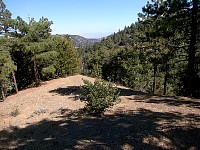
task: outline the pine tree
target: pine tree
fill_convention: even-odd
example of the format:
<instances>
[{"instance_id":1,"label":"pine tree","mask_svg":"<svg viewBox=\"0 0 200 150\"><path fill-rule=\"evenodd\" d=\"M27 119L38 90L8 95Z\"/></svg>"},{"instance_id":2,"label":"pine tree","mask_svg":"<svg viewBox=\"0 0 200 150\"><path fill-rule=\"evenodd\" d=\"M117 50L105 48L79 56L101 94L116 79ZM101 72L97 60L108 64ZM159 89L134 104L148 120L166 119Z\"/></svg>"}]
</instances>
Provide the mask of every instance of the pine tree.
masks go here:
<instances>
[{"instance_id":1,"label":"pine tree","mask_svg":"<svg viewBox=\"0 0 200 150\"><path fill-rule=\"evenodd\" d=\"M0 0L0 34L4 36L0 37L0 78L1 94L4 100L5 98L5 97L4 93L6 89L6 85L5 82L10 82L9 79L11 72L14 80L14 84L17 92L18 92L18 90L15 77L14 70L16 70L16 66L15 66L10 54L10 49L9 44L10 42L8 38L8 32L12 30L13 24L13 20L11 19L11 15L12 15L9 10L6 9L6 6L2 0Z\"/></svg>"},{"instance_id":2,"label":"pine tree","mask_svg":"<svg viewBox=\"0 0 200 150\"><path fill-rule=\"evenodd\" d=\"M1 37L0 40L0 81L1 91L2 95L1 93L3 99L5 99L5 94L4 96L6 86L6 82L9 81L9 78L11 74L15 69L16 71L16 66L15 66L13 61L12 60L10 53L7 47L7 46L4 45L7 40L6 38Z\"/></svg>"},{"instance_id":3,"label":"pine tree","mask_svg":"<svg viewBox=\"0 0 200 150\"><path fill-rule=\"evenodd\" d=\"M56 51L58 54L57 59L55 61L55 66L57 74L57 76L73 75L77 73L79 73L80 69L80 60L78 52L75 48L73 44L73 43L68 36L63 37L59 36L54 36L53 39L54 44L55 42L56 47Z\"/></svg>"},{"instance_id":4,"label":"pine tree","mask_svg":"<svg viewBox=\"0 0 200 150\"><path fill-rule=\"evenodd\" d=\"M13 24L11 17L12 14L11 13L7 8L6 10L6 6L2 0L0 0L0 33L3 34L8 33L9 30L10 32L10 28L13 27L12 22Z\"/></svg>"},{"instance_id":5,"label":"pine tree","mask_svg":"<svg viewBox=\"0 0 200 150\"><path fill-rule=\"evenodd\" d=\"M30 61L29 64L32 63L33 74L36 87L38 84L39 86L40 78L40 70L39 72L40 67L44 64L40 64L41 57L43 56L47 57L47 56L51 57L53 55L44 55L43 53L47 54L47 51L50 51L44 46L45 40L46 40L50 37L50 33L51 31L50 27L52 23L51 21L48 21L48 19L43 17L37 22L33 19L30 20L29 24L24 21L19 17L17 17L17 19L15 21L16 28L20 31L14 34L15 37L19 39L15 40L18 46L23 46L23 52L27 60Z\"/></svg>"},{"instance_id":6,"label":"pine tree","mask_svg":"<svg viewBox=\"0 0 200 150\"><path fill-rule=\"evenodd\" d=\"M160 59L162 64L165 65L164 89L164 94L166 94L166 85L168 78L169 73L168 72L169 65L170 59L177 60L173 62L178 62L182 61L181 58L183 56L183 52L180 52L184 49L188 49L184 53L188 54L188 63L187 74L185 78L187 81L183 84L186 84L185 89L187 91L185 94L192 96L192 93L194 93L194 82L196 74L195 68L196 64L195 60L196 52L197 47L195 46L197 41L197 22L197 17L199 6L199 0L193 0L192 3L186 0L173 1L171 0L165 1L159 0L157 1L152 1L152 3L148 2L146 6L143 9L143 14L140 14L140 16L146 24L146 27L150 27L146 35L147 35L154 39L158 38L160 39L167 40L164 45L164 49L168 48L168 52ZM159 32L153 32L153 35L150 31L154 28ZM162 47L160 44L159 48L161 48L161 52L163 52ZM154 68L154 75L156 72ZM152 37L156 35L156 38Z\"/></svg>"}]
</instances>

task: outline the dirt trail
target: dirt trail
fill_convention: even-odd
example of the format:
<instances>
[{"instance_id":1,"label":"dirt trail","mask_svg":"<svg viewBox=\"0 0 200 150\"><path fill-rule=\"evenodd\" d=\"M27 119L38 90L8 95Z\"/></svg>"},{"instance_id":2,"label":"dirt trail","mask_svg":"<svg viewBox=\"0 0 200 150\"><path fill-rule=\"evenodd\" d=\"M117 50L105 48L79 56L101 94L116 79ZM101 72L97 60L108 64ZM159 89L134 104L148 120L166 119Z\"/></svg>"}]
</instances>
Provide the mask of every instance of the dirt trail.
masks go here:
<instances>
[{"instance_id":1,"label":"dirt trail","mask_svg":"<svg viewBox=\"0 0 200 150\"><path fill-rule=\"evenodd\" d=\"M40 149L100 149L173 149L198 149L200 144L200 101L187 98L177 97L167 97L149 96L144 93L133 91L127 88L119 86L121 102L106 111L105 116L100 119L85 116L78 111L84 107L84 103L82 102L75 96L79 94L79 88L83 83L82 79L86 79L93 82L96 79L80 75L77 75L64 78L56 79L42 83L41 87L27 89L19 92L19 93L8 97L4 102L0 103L0 149L24 149L22 148L32 149L40 147ZM51 124L56 124L55 131L49 131L44 133L44 138L40 140L40 135L35 134L30 137L36 141L28 142L29 140L24 134L29 134L38 130L35 126L40 126L40 130L44 126L48 126L45 128L52 128ZM73 131L74 135L69 135L63 134L62 140L57 140L57 135L53 138L49 137L50 135L55 134L57 130L59 135L63 132L68 132ZM13 110L18 110L20 114L15 117L10 115ZM48 142L48 137L50 142L45 146L41 143L45 138ZM58 145L52 146L51 140L55 140L58 141ZM65 126L65 124L71 125L67 128L62 128L59 126ZM17 139L13 137L13 134L19 135ZM114 130L122 130L122 134ZM48 125L42 122L45 120L48 122ZM185 142L185 137L190 138ZM104 141L104 137L109 138ZM31 125L32 129L28 129ZM16 127L18 131L14 131ZM121 137L120 142L118 137ZM181 129L181 133L178 129Z\"/></svg>"},{"instance_id":2,"label":"dirt trail","mask_svg":"<svg viewBox=\"0 0 200 150\"><path fill-rule=\"evenodd\" d=\"M79 75L75 76L71 76L66 78L55 79L50 81L43 82L41 86L36 88L32 88L21 91L17 94L10 96L2 103L0 103L0 111L1 121L3 118L3 122L0 122L0 129L5 127L12 126L18 126L26 124L29 124L36 121L36 122L48 117L49 114L45 112L51 112L51 113L60 109L67 109L76 110L84 107L84 103L79 101L76 101L72 100L74 96L73 97L73 92L68 94L62 93L62 90L64 93L66 88L70 93L70 89L67 89L67 87L73 88L74 85L74 87L83 85L82 77L83 78L92 81L94 81L94 79L87 77ZM20 111L20 115L16 117L8 117L13 110L14 110L17 109ZM32 117L34 119L30 119L32 115L39 113L44 114L42 115L38 115L38 117ZM61 91L61 93L58 92ZM46 113L41 113L44 112Z\"/></svg>"}]
</instances>

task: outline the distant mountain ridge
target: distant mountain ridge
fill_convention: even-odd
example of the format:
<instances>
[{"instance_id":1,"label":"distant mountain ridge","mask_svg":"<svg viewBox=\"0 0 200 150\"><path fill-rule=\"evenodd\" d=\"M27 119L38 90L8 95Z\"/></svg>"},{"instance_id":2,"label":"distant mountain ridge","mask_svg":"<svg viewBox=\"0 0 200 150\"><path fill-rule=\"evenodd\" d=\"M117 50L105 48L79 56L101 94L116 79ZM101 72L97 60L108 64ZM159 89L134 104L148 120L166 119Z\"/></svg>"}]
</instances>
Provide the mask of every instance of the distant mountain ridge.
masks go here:
<instances>
[{"instance_id":1,"label":"distant mountain ridge","mask_svg":"<svg viewBox=\"0 0 200 150\"><path fill-rule=\"evenodd\" d=\"M96 43L101 41L101 39L90 38L86 38L82 36L78 35L69 35L69 36L73 42L76 48L80 48L86 46L92 45Z\"/></svg>"}]
</instances>

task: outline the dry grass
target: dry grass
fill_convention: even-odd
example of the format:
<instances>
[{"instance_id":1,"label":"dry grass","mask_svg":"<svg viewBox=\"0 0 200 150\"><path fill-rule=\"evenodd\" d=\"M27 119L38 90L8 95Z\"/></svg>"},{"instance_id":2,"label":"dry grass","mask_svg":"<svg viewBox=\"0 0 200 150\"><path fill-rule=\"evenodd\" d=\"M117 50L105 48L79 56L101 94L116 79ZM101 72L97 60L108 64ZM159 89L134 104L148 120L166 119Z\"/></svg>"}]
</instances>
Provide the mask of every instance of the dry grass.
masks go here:
<instances>
[{"instance_id":1,"label":"dry grass","mask_svg":"<svg viewBox=\"0 0 200 150\"><path fill-rule=\"evenodd\" d=\"M0 103L0 149L6 150L9 149L60 149L122 149L126 150L131 149L189 149L193 150L200 149L200 101L181 97L167 97L149 96L144 93L134 91L124 87L119 87L121 94L121 102L106 111L104 115L98 117L85 115L82 110L84 103L80 101L77 97L80 92L80 87L83 83L81 78L94 81L93 78L78 75L65 78L56 79L43 83L40 87L27 89L9 97L4 102ZM15 118L9 114L17 107L21 112Z\"/></svg>"}]
</instances>

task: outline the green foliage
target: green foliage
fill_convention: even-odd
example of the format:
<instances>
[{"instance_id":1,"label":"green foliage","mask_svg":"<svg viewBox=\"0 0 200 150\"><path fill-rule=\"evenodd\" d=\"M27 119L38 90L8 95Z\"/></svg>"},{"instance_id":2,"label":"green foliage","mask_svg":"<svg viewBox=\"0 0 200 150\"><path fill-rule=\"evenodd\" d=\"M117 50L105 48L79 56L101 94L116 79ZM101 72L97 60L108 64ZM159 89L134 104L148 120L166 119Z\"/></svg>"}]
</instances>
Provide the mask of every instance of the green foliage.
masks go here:
<instances>
[{"instance_id":1,"label":"green foliage","mask_svg":"<svg viewBox=\"0 0 200 150\"><path fill-rule=\"evenodd\" d=\"M140 14L142 24L144 25L143 33L143 37L146 41L149 47L153 47L154 51L151 55L151 62L154 67L154 76L156 80L162 74L164 78L164 86L171 81L171 76L175 74L171 72L176 72L177 75L182 73L181 78L178 76L175 78L179 78L179 81L173 84L174 89L178 89L178 93L182 95L190 96L199 95L199 88L195 86L199 84L199 78L197 74L198 71L196 58L198 51L198 39L199 35L197 32L199 29L198 23L199 21L199 8L200 4L198 0L186 1L179 0L175 1L165 1L160 0L156 1L148 2L146 6L143 9L143 14ZM187 68L181 68L185 70L184 74L179 68L183 66L181 61L186 61ZM168 68L161 72L157 72L161 70L157 67ZM181 71L179 74L177 71L177 69ZM181 82L182 86L179 86Z\"/></svg>"},{"instance_id":2,"label":"green foliage","mask_svg":"<svg viewBox=\"0 0 200 150\"><path fill-rule=\"evenodd\" d=\"M13 61L12 60L10 55L8 51L0 51L0 81L4 81L7 80L7 79L12 71L15 70L16 70L16 68Z\"/></svg>"},{"instance_id":3,"label":"green foliage","mask_svg":"<svg viewBox=\"0 0 200 150\"><path fill-rule=\"evenodd\" d=\"M54 36L52 40L52 43L53 41L56 47L55 51L56 50L58 54L57 59L55 61L55 65L56 71L58 76L73 75L80 72L80 60L78 52L75 48L72 42L69 37Z\"/></svg>"},{"instance_id":4,"label":"green foliage","mask_svg":"<svg viewBox=\"0 0 200 150\"><path fill-rule=\"evenodd\" d=\"M15 108L11 111L10 115L14 117L18 116L20 114L20 110L17 108Z\"/></svg>"},{"instance_id":5,"label":"green foliage","mask_svg":"<svg viewBox=\"0 0 200 150\"><path fill-rule=\"evenodd\" d=\"M63 76L67 75L71 75L79 73L80 67L80 62L78 53L69 37L65 37L54 35L56 36L50 35L51 30L50 27L52 23L51 21L48 21L48 19L43 17L37 22L32 18L29 24L24 21L18 16L15 23L19 31L12 35L15 37L11 40L12 42L10 47L12 48L11 53L14 60L18 66L18 70L16 74L17 80L19 83L19 87L23 88L32 85L39 85L40 80L44 80Z\"/></svg>"},{"instance_id":6,"label":"green foliage","mask_svg":"<svg viewBox=\"0 0 200 150\"><path fill-rule=\"evenodd\" d=\"M41 74L42 72L43 77L47 78L45 79L50 79L55 77L56 70L54 66L50 65L52 66L49 66L45 68L43 68Z\"/></svg>"},{"instance_id":7,"label":"green foliage","mask_svg":"<svg viewBox=\"0 0 200 150\"><path fill-rule=\"evenodd\" d=\"M141 89L157 94L172 95L176 94L181 95L191 95L199 97L200 93L199 83L200 81L199 70L199 45L200 37L198 33L199 29L200 16L199 9L200 4L198 0L187 1L183 0L173 1L165 1L159 0L148 2L142 9L142 13L137 14L139 17L138 22L129 26L118 32L103 39L101 42L89 47L82 48L81 55L83 61L84 73L95 76L97 74L104 79L115 82L137 89Z\"/></svg>"},{"instance_id":8,"label":"green foliage","mask_svg":"<svg viewBox=\"0 0 200 150\"><path fill-rule=\"evenodd\" d=\"M12 26L11 22L12 24L11 15L12 15L10 11L7 9L6 10L6 6L2 0L0 0L0 11L1 9L0 16L0 34L6 34L9 30L10 26L11 28Z\"/></svg>"},{"instance_id":9,"label":"green foliage","mask_svg":"<svg viewBox=\"0 0 200 150\"><path fill-rule=\"evenodd\" d=\"M89 74L95 77L102 78L103 76L103 74L104 66L109 63L112 58L113 57L120 51L122 50L120 48L116 48L108 49L107 47L103 46L99 48L92 52L87 55L83 56L84 58L83 57L83 62L85 66L83 67L87 67Z\"/></svg>"},{"instance_id":10,"label":"green foliage","mask_svg":"<svg viewBox=\"0 0 200 150\"><path fill-rule=\"evenodd\" d=\"M119 52L116 56L112 57L112 58L109 63L104 66L103 71L104 71L103 75L104 78L108 78L110 81L120 83L127 86L137 89L144 89L148 91L149 91L150 83L151 69L151 65L146 62L145 58L141 52L139 50L135 49L127 49ZM144 75L145 73L145 77Z\"/></svg>"},{"instance_id":11,"label":"green foliage","mask_svg":"<svg viewBox=\"0 0 200 150\"><path fill-rule=\"evenodd\" d=\"M10 54L9 40L7 39L8 35L7 35L10 30L13 26L13 20L11 19L11 15L10 11L6 9L6 6L2 0L0 0L0 35L1 33L0 42L0 85L2 92L6 91L8 90L8 86L5 85L5 82L10 80L9 78L12 71L16 70L17 69L16 66L15 66ZM4 96L2 95L1 95L2 97Z\"/></svg>"},{"instance_id":12,"label":"green foliage","mask_svg":"<svg viewBox=\"0 0 200 150\"><path fill-rule=\"evenodd\" d=\"M72 75L80 72L80 65L83 73L89 75L104 79L131 87L135 89L142 89L156 94L173 95L175 94L200 97L200 65L200 38L199 34L200 26L200 15L199 11L200 5L199 0L193 0L189 1L185 0L169 0L165 1L161 0L147 2L147 3L142 9L142 13L137 14L139 17L138 22L132 24L124 29L105 38L99 43L79 49L79 55L71 40L68 36L51 36L51 26L53 22L43 17L37 22L32 18L28 23L18 16L15 20L11 19L11 12L6 9L6 5L0 0L1 17L0 20L0 34L3 34L3 38L0 38L0 80L1 84L6 81L10 80L10 72L17 69L16 76L20 89L34 84L39 85L40 80L44 80L68 75Z\"/></svg>"},{"instance_id":13,"label":"green foliage","mask_svg":"<svg viewBox=\"0 0 200 150\"><path fill-rule=\"evenodd\" d=\"M52 23L50 20L49 22L47 18L42 17L38 22L33 19L30 20L29 24L24 21L19 17L18 16L16 20L15 21L16 32L12 34L13 38L13 45L11 45L12 49L12 55L17 64L26 64L21 66L18 65L19 71L24 70L28 71L26 75L24 72L23 80L28 80L26 79L29 78L28 81L32 84L34 81L35 85L39 85L40 80L42 75L41 72L42 68L45 68L51 65L51 61L55 58L56 54L52 50L47 47L49 46L45 43L47 42L48 44L48 39L50 35L51 30L50 27ZM21 60L20 57L25 57ZM28 73L30 77L27 77L27 75ZM17 81L18 79L18 74L17 76Z\"/></svg>"},{"instance_id":14,"label":"green foliage","mask_svg":"<svg viewBox=\"0 0 200 150\"><path fill-rule=\"evenodd\" d=\"M8 47L6 45L7 41L8 43L7 39L6 39L2 37L0 39L0 83L7 80L10 75L11 72L17 69L16 66L15 66L10 54Z\"/></svg>"},{"instance_id":15,"label":"green foliage","mask_svg":"<svg viewBox=\"0 0 200 150\"><path fill-rule=\"evenodd\" d=\"M85 107L86 111L93 113L102 113L107 108L114 105L117 100L119 100L119 93L117 88L112 86L112 84L99 79L95 81L93 85L89 80L83 80L85 85L83 87L83 94L86 98L85 103L86 101L86 105Z\"/></svg>"}]
</instances>

